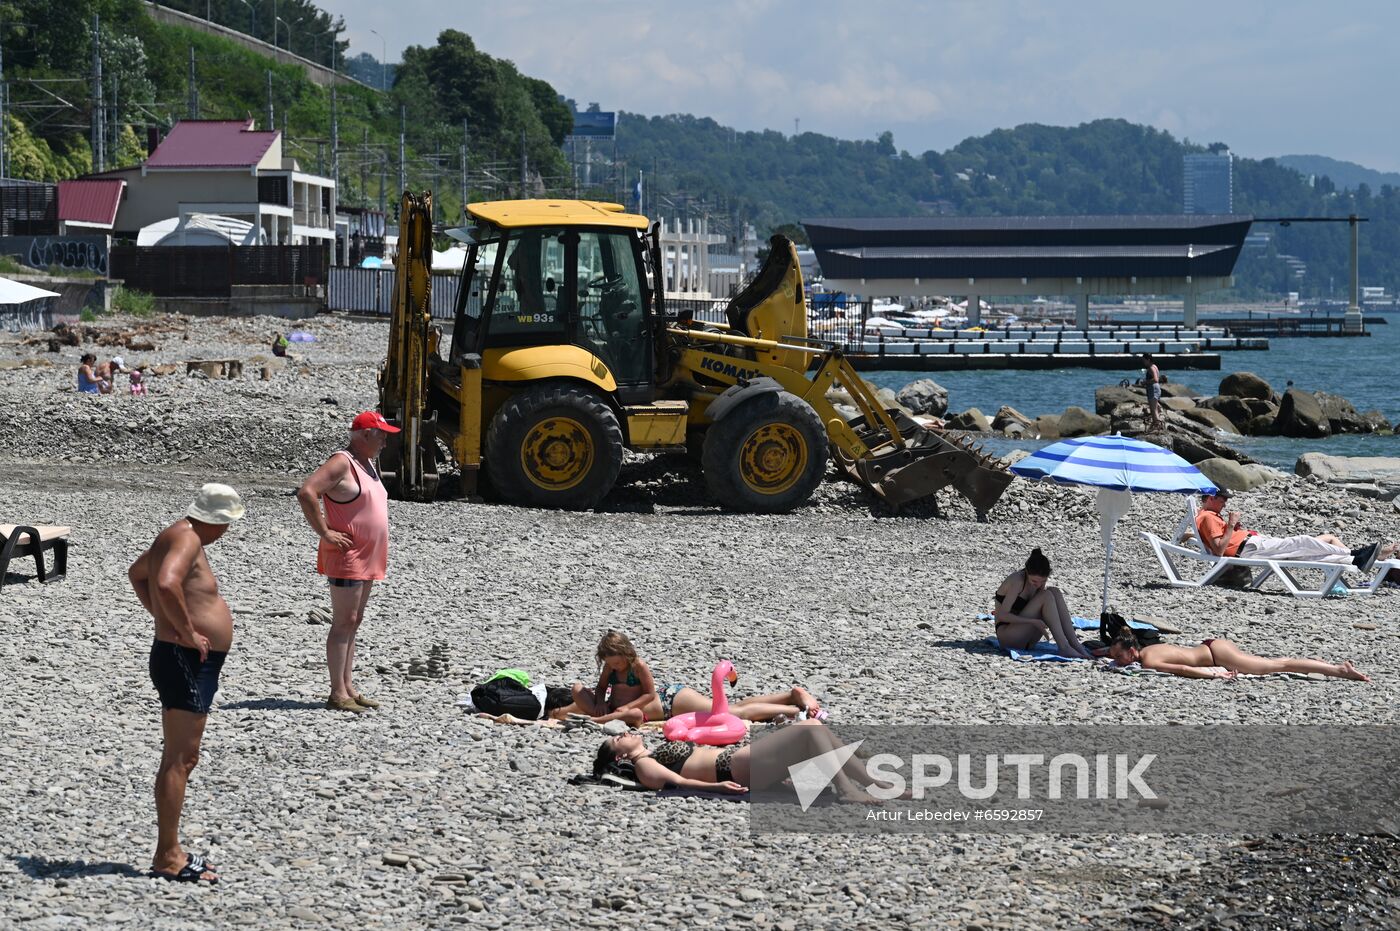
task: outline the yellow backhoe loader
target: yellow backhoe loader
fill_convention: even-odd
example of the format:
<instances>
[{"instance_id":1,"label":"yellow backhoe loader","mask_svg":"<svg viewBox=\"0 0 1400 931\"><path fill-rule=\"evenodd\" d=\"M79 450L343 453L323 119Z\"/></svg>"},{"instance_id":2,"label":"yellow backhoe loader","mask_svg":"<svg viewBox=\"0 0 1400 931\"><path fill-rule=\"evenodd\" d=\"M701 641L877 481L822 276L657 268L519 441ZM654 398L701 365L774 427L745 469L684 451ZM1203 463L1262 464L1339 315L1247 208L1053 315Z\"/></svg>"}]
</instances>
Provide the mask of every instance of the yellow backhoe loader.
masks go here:
<instances>
[{"instance_id":1,"label":"yellow backhoe loader","mask_svg":"<svg viewBox=\"0 0 1400 931\"><path fill-rule=\"evenodd\" d=\"M625 450L691 453L699 459L711 499L729 510L784 513L805 503L826 474L829 452L845 473L895 507L952 485L984 516L1012 478L1001 463L963 441L922 427L901 412L886 410L837 349L807 336L807 310L800 268L792 242L775 235L768 260L752 282L729 302L724 325L667 313L658 229L615 204L585 201L522 200L470 204L471 228L448 233L468 245L449 343L429 315L432 259L431 194L404 194L400 219L396 288L387 357L380 376L380 412L402 428L383 453L384 479L394 497L431 501L448 456L457 464L462 494L474 494L483 479L507 503L580 510L598 505L617 480ZM850 423L841 416L827 394L844 388L861 414Z\"/></svg>"}]
</instances>

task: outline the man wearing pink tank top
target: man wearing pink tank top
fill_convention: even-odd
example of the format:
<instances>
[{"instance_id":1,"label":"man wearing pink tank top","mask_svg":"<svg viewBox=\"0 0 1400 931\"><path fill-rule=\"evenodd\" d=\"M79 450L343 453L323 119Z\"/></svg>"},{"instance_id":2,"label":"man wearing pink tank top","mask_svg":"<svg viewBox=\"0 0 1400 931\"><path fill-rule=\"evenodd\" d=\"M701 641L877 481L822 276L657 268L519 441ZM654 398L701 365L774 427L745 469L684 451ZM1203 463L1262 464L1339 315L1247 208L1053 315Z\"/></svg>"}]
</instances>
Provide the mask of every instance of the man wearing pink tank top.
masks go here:
<instances>
[{"instance_id":1,"label":"man wearing pink tank top","mask_svg":"<svg viewBox=\"0 0 1400 931\"><path fill-rule=\"evenodd\" d=\"M374 582L385 578L387 567L388 531L387 494L374 461L385 445L387 433L400 432L376 411L365 411L353 419L349 447L332 455L298 490L297 497L307 521L320 538L316 570L328 579L332 605L332 624L327 643L327 660L331 685L327 708L360 714L380 704L355 690L352 680L355 655L355 640Z\"/></svg>"}]
</instances>

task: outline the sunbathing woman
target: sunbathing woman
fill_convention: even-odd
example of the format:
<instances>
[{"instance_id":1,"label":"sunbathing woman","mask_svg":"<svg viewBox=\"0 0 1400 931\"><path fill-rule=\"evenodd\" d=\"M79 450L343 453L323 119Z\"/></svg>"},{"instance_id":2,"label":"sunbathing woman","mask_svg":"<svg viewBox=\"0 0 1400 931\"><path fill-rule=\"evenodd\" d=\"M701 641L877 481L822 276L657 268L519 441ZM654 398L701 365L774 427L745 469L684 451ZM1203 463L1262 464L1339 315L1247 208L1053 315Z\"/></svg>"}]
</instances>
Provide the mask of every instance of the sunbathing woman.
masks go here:
<instances>
[{"instance_id":1,"label":"sunbathing woman","mask_svg":"<svg viewBox=\"0 0 1400 931\"><path fill-rule=\"evenodd\" d=\"M752 746L715 747L683 742L665 742L653 750L648 748L640 735L629 734L607 739L599 748L594 764L594 776L600 776L608 772L630 778L651 789L676 787L735 793L743 793L752 788L763 789L772 783L755 784L751 768ZM769 769L774 776L787 779L789 767L842 746L830 729L813 719L795 723L761 739L762 748L772 764ZM877 801L864 790L869 786L878 784L866 771L864 762L853 753L832 782L839 794L849 801Z\"/></svg>"},{"instance_id":2,"label":"sunbathing woman","mask_svg":"<svg viewBox=\"0 0 1400 931\"><path fill-rule=\"evenodd\" d=\"M1046 585L1051 571L1050 563L1039 548L1034 548L1022 569L1008 576L993 595L995 630L998 642L1007 649L1029 650L1049 632L1063 657L1092 659L1092 654L1080 642L1074 631L1072 617L1060 589Z\"/></svg>"},{"instance_id":3,"label":"sunbathing woman","mask_svg":"<svg viewBox=\"0 0 1400 931\"><path fill-rule=\"evenodd\" d=\"M1284 672L1317 673L1326 676L1369 682L1371 678L1356 670L1350 661L1335 664L1315 659L1273 658L1254 656L1243 651L1230 640L1222 638L1206 639L1194 648L1161 643L1141 646L1131 630L1126 630L1110 645L1109 654L1119 666L1137 662L1146 668L1191 678L1233 678L1240 673L1259 675ZM1224 673L1213 667L1224 667Z\"/></svg>"},{"instance_id":4,"label":"sunbathing woman","mask_svg":"<svg viewBox=\"0 0 1400 931\"><path fill-rule=\"evenodd\" d=\"M599 643L596 654L600 675L597 687L591 691L577 682L573 687L575 705L559 710L556 716L561 718L570 713L585 713L598 722L617 719L635 725L648 721L663 721L679 714L711 711L713 698L678 682L656 687L648 664L640 659L629 639L620 632L609 630ZM826 716L816 699L805 689L795 686L786 692L755 696L730 704L729 712L746 721L766 721L785 716L795 717L804 712L810 717L820 719Z\"/></svg>"}]
</instances>

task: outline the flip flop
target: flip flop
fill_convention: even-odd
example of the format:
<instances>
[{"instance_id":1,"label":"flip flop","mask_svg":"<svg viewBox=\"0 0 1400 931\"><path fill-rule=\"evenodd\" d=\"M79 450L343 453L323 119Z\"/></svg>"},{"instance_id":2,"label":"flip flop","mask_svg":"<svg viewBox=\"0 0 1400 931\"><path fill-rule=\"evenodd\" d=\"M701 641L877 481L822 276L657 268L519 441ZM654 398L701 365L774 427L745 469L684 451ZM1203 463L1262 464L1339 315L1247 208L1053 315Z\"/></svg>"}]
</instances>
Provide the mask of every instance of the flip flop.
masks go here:
<instances>
[{"instance_id":1,"label":"flip flop","mask_svg":"<svg viewBox=\"0 0 1400 931\"><path fill-rule=\"evenodd\" d=\"M203 874L207 872L212 873L216 871L201 854L187 853L187 863L176 873L172 873L152 870L152 876L174 882L205 882L212 885L219 883L219 878L216 874L212 879L204 879Z\"/></svg>"}]
</instances>

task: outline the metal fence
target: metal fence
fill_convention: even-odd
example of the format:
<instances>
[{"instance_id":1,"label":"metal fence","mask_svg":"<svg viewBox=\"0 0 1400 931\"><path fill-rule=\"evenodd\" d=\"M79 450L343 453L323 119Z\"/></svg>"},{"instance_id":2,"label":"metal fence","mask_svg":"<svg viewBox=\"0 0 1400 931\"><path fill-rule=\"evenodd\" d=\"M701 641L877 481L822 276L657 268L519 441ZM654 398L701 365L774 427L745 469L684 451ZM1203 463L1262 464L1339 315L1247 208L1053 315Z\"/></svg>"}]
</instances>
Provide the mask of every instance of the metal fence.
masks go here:
<instances>
[{"instance_id":1,"label":"metal fence","mask_svg":"<svg viewBox=\"0 0 1400 931\"><path fill-rule=\"evenodd\" d=\"M124 281L127 287L164 297L228 297L234 285L316 285L325 281L329 263L329 250L323 245L290 246L202 247L195 246L115 247L110 250L109 277Z\"/></svg>"},{"instance_id":2,"label":"metal fence","mask_svg":"<svg viewBox=\"0 0 1400 931\"><path fill-rule=\"evenodd\" d=\"M329 270L327 281L327 308L333 310L388 316L391 312L396 283L396 272L393 268L372 269L368 268L334 267ZM458 288L460 279L458 273L444 272L432 274L431 297L431 315L436 319L451 320L454 315Z\"/></svg>"}]
</instances>

